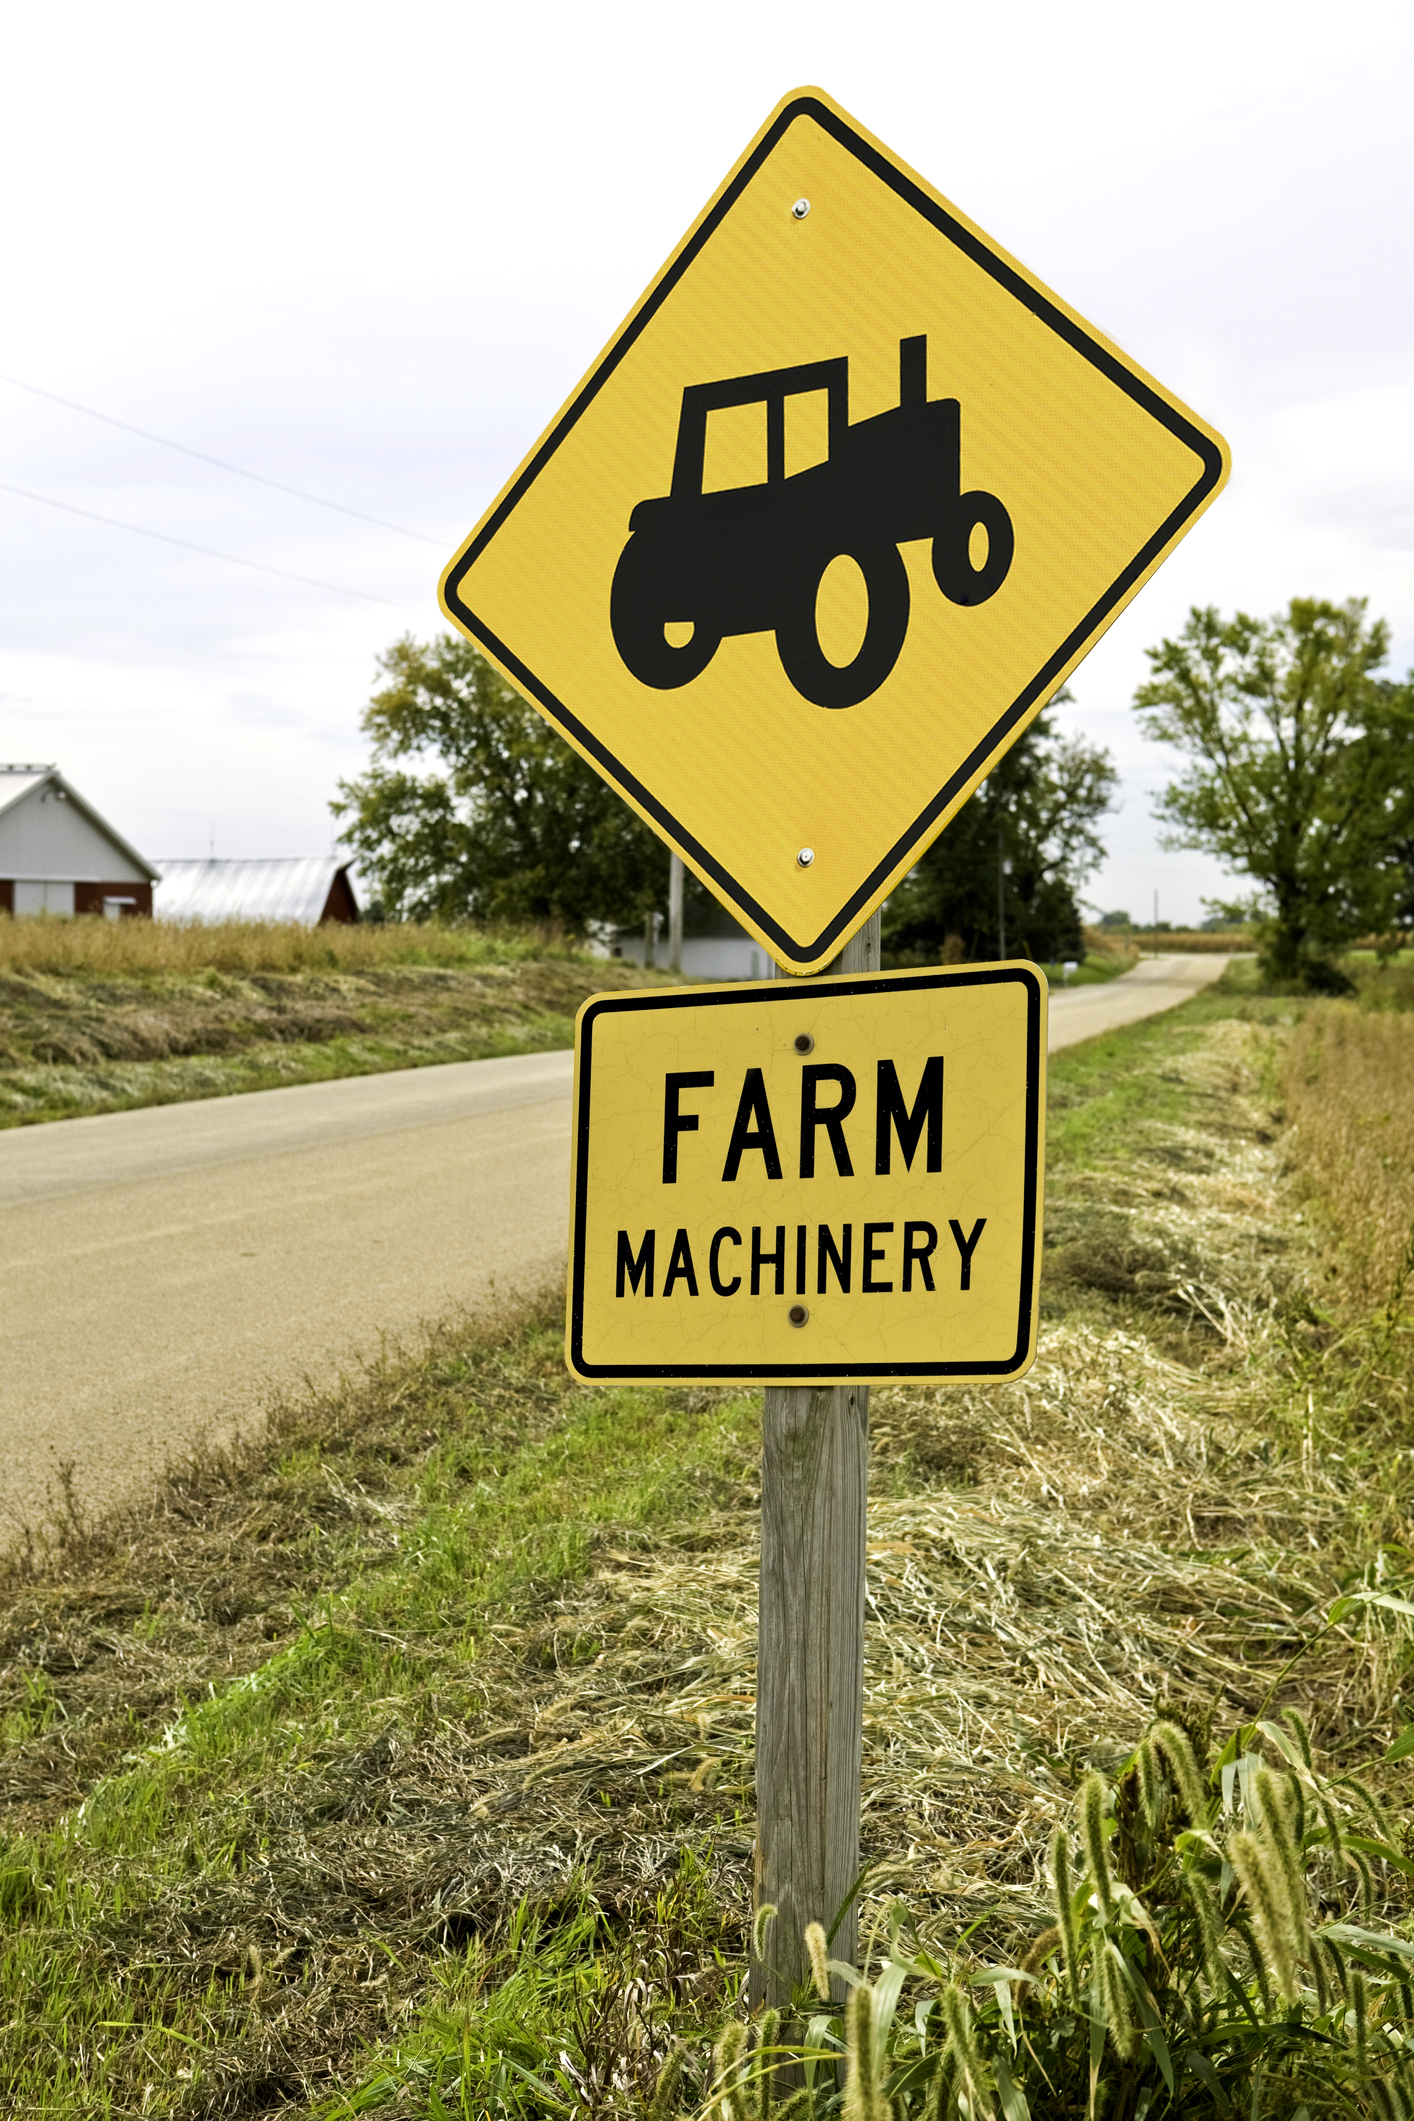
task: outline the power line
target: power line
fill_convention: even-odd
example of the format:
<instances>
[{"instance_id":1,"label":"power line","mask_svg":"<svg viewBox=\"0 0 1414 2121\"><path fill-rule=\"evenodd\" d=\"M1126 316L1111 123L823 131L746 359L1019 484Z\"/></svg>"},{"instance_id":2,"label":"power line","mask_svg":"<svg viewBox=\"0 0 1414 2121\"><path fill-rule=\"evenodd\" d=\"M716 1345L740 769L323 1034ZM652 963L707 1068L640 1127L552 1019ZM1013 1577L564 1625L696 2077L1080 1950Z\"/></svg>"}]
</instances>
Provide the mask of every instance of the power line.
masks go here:
<instances>
[{"instance_id":1,"label":"power line","mask_svg":"<svg viewBox=\"0 0 1414 2121\"><path fill-rule=\"evenodd\" d=\"M202 545L6 483L0 481L0 491L51 507L104 525L135 533L166 544L311 587L397 609L406 608L380 596L334 584Z\"/></svg>"},{"instance_id":2,"label":"power line","mask_svg":"<svg viewBox=\"0 0 1414 2121\"><path fill-rule=\"evenodd\" d=\"M446 541L296 488L154 433L53 392L9 375L0 374L0 381L14 387L161 446L285 494L368 523L445 549Z\"/></svg>"}]
</instances>

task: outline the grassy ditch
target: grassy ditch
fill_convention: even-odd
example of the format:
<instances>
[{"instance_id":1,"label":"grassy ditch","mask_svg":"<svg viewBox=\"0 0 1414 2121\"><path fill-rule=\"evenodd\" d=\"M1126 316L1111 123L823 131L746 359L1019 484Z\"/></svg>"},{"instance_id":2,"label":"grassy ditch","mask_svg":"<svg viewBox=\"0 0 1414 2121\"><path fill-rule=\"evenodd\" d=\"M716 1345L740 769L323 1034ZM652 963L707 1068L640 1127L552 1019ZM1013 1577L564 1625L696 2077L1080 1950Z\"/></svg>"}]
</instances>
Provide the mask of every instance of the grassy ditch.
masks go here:
<instances>
[{"instance_id":1,"label":"grassy ditch","mask_svg":"<svg viewBox=\"0 0 1414 2121\"><path fill-rule=\"evenodd\" d=\"M755 1395L585 1390L565 1379L551 1306L499 1330L450 1329L421 1361L387 1363L324 1401L282 1410L245 1454L174 1475L153 1508L98 1526L59 1521L15 1563L1 1595L0 2107L20 2115L411 2116L643 2112L673 2033L687 2041L686 2103L702 2094L705 2041L739 1995L750 1903L758 1418ZM875 1392L865 1757L866 1937L897 1902L943 1960L1020 1962L1050 1925L1049 1847L1091 1771L1114 1775L1162 1704L1188 1728L1253 1717L1267 1697L1306 1714L1324 1774L1379 1757L1407 1721L1414 1629L1410 1602L1410 1343L1395 1291L1329 1267L1361 1255L1349 1200L1288 1120L1289 1085L1351 1074L1350 1048L1381 1015L1262 997L1242 973L1174 1012L1059 1055L1051 1066L1050 1179L1041 1358L1026 1380L997 1390ZM1383 1866L1371 1920L1410 1920L1399 1872ZM1359 1048L1391 1096L1404 1048ZM1409 1766L1382 1770L1384 1795L1410 1810ZM1414 1218L1414 1163L1387 1182Z\"/></svg>"},{"instance_id":2,"label":"grassy ditch","mask_svg":"<svg viewBox=\"0 0 1414 2121\"><path fill-rule=\"evenodd\" d=\"M542 938L412 926L319 928L235 923L209 929L148 922L13 920L0 914L0 1127L437 1063L569 1046L577 1008L595 990L653 982L656 975Z\"/></svg>"}]
</instances>

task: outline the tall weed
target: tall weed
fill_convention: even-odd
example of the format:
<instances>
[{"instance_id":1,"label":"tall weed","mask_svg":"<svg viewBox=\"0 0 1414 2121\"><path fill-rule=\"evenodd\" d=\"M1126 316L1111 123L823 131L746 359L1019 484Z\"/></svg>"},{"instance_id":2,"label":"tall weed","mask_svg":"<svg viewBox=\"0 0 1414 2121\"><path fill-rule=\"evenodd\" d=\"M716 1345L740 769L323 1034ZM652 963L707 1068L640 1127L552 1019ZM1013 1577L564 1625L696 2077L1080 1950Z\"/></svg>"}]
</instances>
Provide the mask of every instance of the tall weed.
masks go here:
<instances>
[{"instance_id":1,"label":"tall weed","mask_svg":"<svg viewBox=\"0 0 1414 2121\"><path fill-rule=\"evenodd\" d=\"M406 966L466 967L515 963L530 957L585 955L582 947L551 931L471 928L428 923L303 925L295 922L232 921L218 924L52 917L14 918L0 910L0 972L113 978L160 974L362 972Z\"/></svg>"},{"instance_id":2,"label":"tall weed","mask_svg":"<svg viewBox=\"0 0 1414 2121\"><path fill-rule=\"evenodd\" d=\"M1337 2112L1400 2121L1414 2110L1414 1945L1388 1923L1383 1908L1413 1868L1380 1804L1361 1777L1319 1773L1304 1720L1293 1709L1240 1726L1214 1758L1199 1719L1156 1721L1112 1785L1090 1773L1078 1793L1072 1825L1057 1827L1050 1856L1055 1920L1013 1963L979 1963L963 1939L950 1949L918 1942L905 1907L894 1908L874 1978L838 1961L814 1966L814 1993L796 2001L809 2029L789 2060L804 2082L786 2108L796 2121L819 2121L841 2109L846 2121L1081 2121L1141 2121L1141 2117L1298 2117ZM718 2042L713 2121L756 2121L766 2102L742 2097L743 2070L763 2083L780 2065L764 2050L744 2066L745 2041L722 2039ZM842 2010L828 2003L825 1978L833 1973L850 1988ZM1389 1751L1392 1761L1414 1750L1414 1728ZM824 1935L816 1924L814 1961L823 1956Z\"/></svg>"},{"instance_id":3,"label":"tall weed","mask_svg":"<svg viewBox=\"0 0 1414 2121\"><path fill-rule=\"evenodd\" d=\"M1400 1304L1414 1264L1414 1096L1414 1014L1367 1010L1349 1002L1330 1002L1311 1009L1296 1028L1288 1051L1283 1088L1292 1131L1288 1149L1329 1238L1340 1309L1348 1313Z\"/></svg>"}]
</instances>

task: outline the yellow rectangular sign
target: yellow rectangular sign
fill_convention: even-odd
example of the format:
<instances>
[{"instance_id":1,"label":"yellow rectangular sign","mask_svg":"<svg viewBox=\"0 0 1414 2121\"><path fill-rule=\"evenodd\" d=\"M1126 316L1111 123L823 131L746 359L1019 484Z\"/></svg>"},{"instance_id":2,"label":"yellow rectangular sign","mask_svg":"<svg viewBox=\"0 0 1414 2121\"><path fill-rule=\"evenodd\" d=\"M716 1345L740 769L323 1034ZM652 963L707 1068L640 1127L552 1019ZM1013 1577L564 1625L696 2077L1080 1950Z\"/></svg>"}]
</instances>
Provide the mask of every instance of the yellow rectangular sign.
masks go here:
<instances>
[{"instance_id":1,"label":"yellow rectangular sign","mask_svg":"<svg viewBox=\"0 0 1414 2121\"><path fill-rule=\"evenodd\" d=\"M1037 966L1009 964L591 997L578 1015L567 1359L580 1378L603 1382L678 1379L828 1382L882 1378L954 1381L1016 1377L1033 1361L1042 1200L1047 983Z\"/></svg>"}]
</instances>

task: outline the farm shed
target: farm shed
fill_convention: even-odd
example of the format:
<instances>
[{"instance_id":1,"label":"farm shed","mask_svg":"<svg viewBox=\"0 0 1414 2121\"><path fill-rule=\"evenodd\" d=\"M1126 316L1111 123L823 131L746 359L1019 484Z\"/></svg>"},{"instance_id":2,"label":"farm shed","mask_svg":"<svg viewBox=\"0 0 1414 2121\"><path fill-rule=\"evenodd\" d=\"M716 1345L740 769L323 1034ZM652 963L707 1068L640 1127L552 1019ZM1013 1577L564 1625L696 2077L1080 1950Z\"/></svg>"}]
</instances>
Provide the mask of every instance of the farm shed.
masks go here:
<instances>
[{"instance_id":1,"label":"farm shed","mask_svg":"<svg viewBox=\"0 0 1414 2121\"><path fill-rule=\"evenodd\" d=\"M686 977L696 979L754 980L762 978L767 954L726 909L699 887L685 895L682 970ZM646 923L635 928L618 928L611 939L611 955L641 965L648 961ZM668 965L670 947L666 924L655 915L654 963Z\"/></svg>"},{"instance_id":2,"label":"farm shed","mask_svg":"<svg viewBox=\"0 0 1414 2121\"><path fill-rule=\"evenodd\" d=\"M357 921L360 915L346 864L331 856L237 860L176 860L162 863L154 908L157 919L209 923L232 921L293 922L305 925Z\"/></svg>"},{"instance_id":3,"label":"farm shed","mask_svg":"<svg viewBox=\"0 0 1414 2121\"><path fill-rule=\"evenodd\" d=\"M52 764L0 764L0 907L13 914L104 914L111 918L152 914L152 886L159 872L105 821Z\"/></svg>"}]
</instances>

